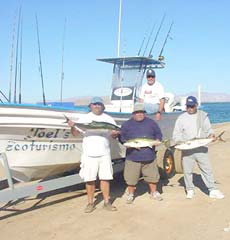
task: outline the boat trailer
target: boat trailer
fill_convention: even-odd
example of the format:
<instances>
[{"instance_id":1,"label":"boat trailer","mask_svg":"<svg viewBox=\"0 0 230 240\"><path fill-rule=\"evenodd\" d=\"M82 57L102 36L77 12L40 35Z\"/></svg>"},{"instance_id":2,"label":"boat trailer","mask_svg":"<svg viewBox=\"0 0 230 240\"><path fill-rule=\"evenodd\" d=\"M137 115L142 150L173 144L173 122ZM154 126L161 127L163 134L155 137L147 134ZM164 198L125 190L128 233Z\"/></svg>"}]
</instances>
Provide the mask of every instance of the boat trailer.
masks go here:
<instances>
[{"instance_id":1,"label":"boat trailer","mask_svg":"<svg viewBox=\"0 0 230 240\"><path fill-rule=\"evenodd\" d=\"M3 188L5 189L0 190L0 202L8 202L20 199L31 196L35 196L39 194L71 186L78 184L83 183L83 179L77 174L79 173L66 176L63 176L48 180L36 182L26 183L18 183L14 184L12 175L11 174L6 154L1 152L1 156L3 160L4 165L4 169L6 176L8 184L8 188ZM114 174L116 174L122 172L124 167L124 159L119 160L113 161L113 166Z\"/></svg>"}]
</instances>

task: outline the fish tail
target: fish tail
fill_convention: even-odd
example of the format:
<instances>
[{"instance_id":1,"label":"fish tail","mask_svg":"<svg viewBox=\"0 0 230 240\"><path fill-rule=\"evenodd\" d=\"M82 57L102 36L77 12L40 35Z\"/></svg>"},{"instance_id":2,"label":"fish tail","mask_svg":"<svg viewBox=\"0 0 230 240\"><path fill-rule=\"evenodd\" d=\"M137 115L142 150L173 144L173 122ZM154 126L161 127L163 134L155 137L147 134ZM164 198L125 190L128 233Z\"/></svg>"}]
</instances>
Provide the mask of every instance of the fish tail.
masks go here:
<instances>
[{"instance_id":1,"label":"fish tail","mask_svg":"<svg viewBox=\"0 0 230 240\"><path fill-rule=\"evenodd\" d=\"M70 120L64 113L63 115L65 119L64 123L66 123Z\"/></svg>"},{"instance_id":2,"label":"fish tail","mask_svg":"<svg viewBox=\"0 0 230 240\"><path fill-rule=\"evenodd\" d=\"M222 136L225 132L226 131L222 131L217 137L217 140L224 142L226 142L222 137Z\"/></svg>"}]
</instances>

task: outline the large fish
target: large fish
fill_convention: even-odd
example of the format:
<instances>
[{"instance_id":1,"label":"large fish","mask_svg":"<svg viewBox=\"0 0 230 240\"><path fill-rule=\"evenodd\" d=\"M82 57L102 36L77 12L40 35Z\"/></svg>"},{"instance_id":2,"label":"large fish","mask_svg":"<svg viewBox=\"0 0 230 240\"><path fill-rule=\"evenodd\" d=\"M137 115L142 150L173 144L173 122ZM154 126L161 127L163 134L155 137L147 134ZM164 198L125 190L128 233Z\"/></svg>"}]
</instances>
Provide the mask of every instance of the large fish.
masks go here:
<instances>
[{"instance_id":1,"label":"large fish","mask_svg":"<svg viewBox=\"0 0 230 240\"><path fill-rule=\"evenodd\" d=\"M144 137L139 137L141 138L136 138L127 140L123 145L127 147L139 149L145 147L147 147L152 148L153 146L160 145L162 142L158 140L153 139Z\"/></svg>"},{"instance_id":2,"label":"large fish","mask_svg":"<svg viewBox=\"0 0 230 240\"><path fill-rule=\"evenodd\" d=\"M213 140L212 138L196 138L198 139L194 139L182 142L182 143L177 144L174 146L176 149L183 150L187 150L197 148L203 146L205 146L214 141ZM216 138L216 140L225 141L220 137L225 133L223 132L219 134Z\"/></svg>"},{"instance_id":3,"label":"large fish","mask_svg":"<svg viewBox=\"0 0 230 240\"><path fill-rule=\"evenodd\" d=\"M84 131L88 129L103 130L115 130L119 131L120 129L121 128L117 125L110 123L106 122L92 121L90 122L83 123L73 122L76 124L74 125L78 130L83 131ZM64 116L66 120L67 123L70 119L64 115Z\"/></svg>"},{"instance_id":4,"label":"large fish","mask_svg":"<svg viewBox=\"0 0 230 240\"><path fill-rule=\"evenodd\" d=\"M87 123L79 123L75 122L75 125L79 128L83 130L92 129L97 129L114 130L118 130L116 131L120 130L120 127L117 125L111 123L105 122L91 121L93 122Z\"/></svg>"}]
</instances>

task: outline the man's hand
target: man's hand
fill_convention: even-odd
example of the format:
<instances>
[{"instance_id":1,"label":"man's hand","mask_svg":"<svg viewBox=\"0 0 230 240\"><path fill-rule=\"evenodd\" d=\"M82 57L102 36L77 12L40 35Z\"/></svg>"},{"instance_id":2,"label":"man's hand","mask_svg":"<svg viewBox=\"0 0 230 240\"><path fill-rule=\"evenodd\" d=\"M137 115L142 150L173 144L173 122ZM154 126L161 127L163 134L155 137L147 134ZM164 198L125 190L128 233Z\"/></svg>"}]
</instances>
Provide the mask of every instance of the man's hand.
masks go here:
<instances>
[{"instance_id":1,"label":"man's hand","mask_svg":"<svg viewBox=\"0 0 230 240\"><path fill-rule=\"evenodd\" d=\"M208 138L212 139L213 142L217 140L216 136L214 134L210 134L208 137Z\"/></svg>"},{"instance_id":2,"label":"man's hand","mask_svg":"<svg viewBox=\"0 0 230 240\"><path fill-rule=\"evenodd\" d=\"M161 118L161 113L159 112L158 112L155 114L155 118L158 122Z\"/></svg>"},{"instance_id":3,"label":"man's hand","mask_svg":"<svg viewBox=\"0 0 230 240\"><path fill-rule=\"evenodd\" d=\"M116 130L112 130L111 133L111 137L115 139L116 138L119 136L120 132Z\"/></svg>"}]
</instances>

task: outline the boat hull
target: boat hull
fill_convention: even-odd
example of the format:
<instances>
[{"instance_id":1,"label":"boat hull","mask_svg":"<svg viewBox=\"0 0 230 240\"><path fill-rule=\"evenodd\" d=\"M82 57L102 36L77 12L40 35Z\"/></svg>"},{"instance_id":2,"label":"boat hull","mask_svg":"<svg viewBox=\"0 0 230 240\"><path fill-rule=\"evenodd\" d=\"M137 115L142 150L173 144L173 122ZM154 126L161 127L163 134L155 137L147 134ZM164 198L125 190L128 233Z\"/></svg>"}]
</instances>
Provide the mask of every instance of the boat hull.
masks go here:
<instances>
[{"instance_id":1,"label":"boat hull","mask_svg":"<svg viewBox=\"0 0 230 240\"><path fill-rule=\"evenodd\" d=\"M40 179L73 170L79 170L82 148L82 135L75 137L72 135L70 129L65 121L64 115L76 122L79 117L88 112L80 112L75 109L64 110L34 106L12 105L2 104L0 107L1 114L0 121L0 152L6 154L12 176L21 181L28 181ZM170 139L173 127L178 114L163 114L162 119L159 123L163 133L164 139ZM111 150L111 156L113 161L125 158L125 147L116 140L111 138L110 140ZM119 126L125 121L130 118L131 114L108 113L114 118Z\"/></svg>"}]
</instances>

